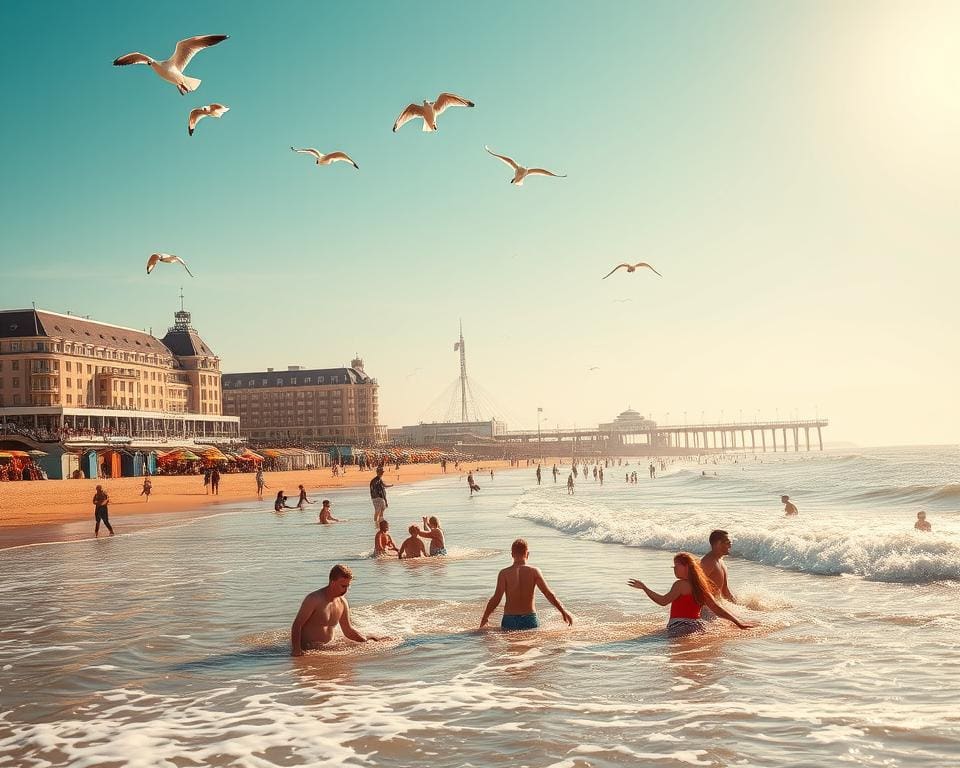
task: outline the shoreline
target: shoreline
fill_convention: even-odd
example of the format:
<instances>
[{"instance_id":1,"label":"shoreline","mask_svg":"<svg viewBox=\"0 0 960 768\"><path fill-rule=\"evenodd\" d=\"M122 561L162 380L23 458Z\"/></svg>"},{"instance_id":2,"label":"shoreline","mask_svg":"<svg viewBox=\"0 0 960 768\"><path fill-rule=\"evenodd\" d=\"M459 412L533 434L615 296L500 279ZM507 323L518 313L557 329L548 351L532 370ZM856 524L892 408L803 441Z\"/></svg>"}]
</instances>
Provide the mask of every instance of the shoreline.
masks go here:
<instances>
[{"instance_id":1,"label":"shoreline","mask_svg":"<svg viewBox=\"0 0 960 768\"><path fill-rule=\"evenodd\" d=\"M87 480L60 480L5 482L0 485L0 550L25 545L74 541L93 538L93 506L91 500L99 483L110 496L110 521L122 534L208 515L223 504L258 501L254 473L222 474L219 495L205 494L202 475L159 475L151 477L153 487L149 502L140 497L143 477ZM361 471L349 465L344 475L335 478L329 468L264 473L266 489L261 503L271 510L276 493L281 489L291 500L297 497L297 485L303 484L318 513L321 491L364 487L374 476L373 470ZM401 464L399 472L390 465L385 466L384 481L398 487L443 475L439 464ZM518 468L503 460L489 460L465 465L483 472ZM447 476L467 474L448 465ZM101 535L110 535L101 528Z\"/></svg>"}]
</instances>

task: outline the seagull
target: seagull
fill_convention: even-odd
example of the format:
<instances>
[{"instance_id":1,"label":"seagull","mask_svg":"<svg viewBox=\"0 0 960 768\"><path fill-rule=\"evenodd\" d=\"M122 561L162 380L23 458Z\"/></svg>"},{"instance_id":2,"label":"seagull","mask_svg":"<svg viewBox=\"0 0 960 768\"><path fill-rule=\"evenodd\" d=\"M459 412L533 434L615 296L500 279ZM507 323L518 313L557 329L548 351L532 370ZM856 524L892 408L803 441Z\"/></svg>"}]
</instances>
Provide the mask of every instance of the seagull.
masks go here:
<instances>
[{"instance_id":1,"label":"seagull","mask_svg":"<svg viewBox=\"0 0 960 768\"><path fill-rule=\"evenodd\" d=\"M217 103L212 104L197 108L190 112L188 124L188 133L192 136L198 122L203 118L209 116L209 117L220 118L225 112L229 111L230 107Z\"/></svg>"},{"instance_id":2,"label":"seagull","mask_svg":"<svg viewBox=\"0 0 960 768\"><path fill-rule=\"evenodd\" d=\"M619 299L613 300L613 303L623 303L632 301L633 300L629 298L625 298L623 299Z\"/></svg>"},{"instance_id":3,"label":"seagull","mask_svg":"<svg viewBox=\"0 0 960 768\"><path fill-rule=\"evenodd\" d=\"M646 262L641 262L634 264L630 264L624 263L620 264L610 271L603 279L605 279L621 268L626 268L628 273L634 272L637 268L644 267L649 269L659 276L663 277L656 269Z\"/></svg>"},{"instance_id":4,"label":"seagull","mask_svg":"<svg viewBox=\"0 0 960 768\"><path fill-rule=\"evenodd\" d=\"M359 167L346 153L338 151L327 154L320 153L318 150L311 148L297 149L291 146L290 149L297 153L307 153L316 159L316 165L329 165L337 161L342 161L351 163L357 170Z\"/></svg>"},{"instance_id":5,"label":"seagull","mask_svg":"<svg viewBox=\"0 0 960 768\"><path fill-rule=\"evenodd\" d=\"M416 118L423 118L422 132L432 132L437 130L436 118L449 107L454 106L474 107L475 103L452 93L442 92L433 103L424 99L422 105L410 104L399 115L393 127L393 133L407 122Z\"/></svg>"},{"instance_id":6,"label":"seagull","mask_svg":"<svg viewBox=\"0 0 960 768\"><path fill-rule=\"evenodd\" d=\"M164 253L152 253L148 260L146 268L147 274L150 274L159 262L166 263L177 263L181 264L190 276L194 277L187 266L186 262L178 256Z\"/></svg>"},{"instance_id":7,"label":"seagull","mask_svg":"<svg viewBox=\"0 0 960 768\"><path fill-rule=\"evenodd\" d=\"M492 151L488 146L483 147L488 153L501 160L513 169L515 173L511 183L521 187L525 178L529 175L542 175L556 177L565 177L566 175L557 174L542 168L525 168L521 166L508 156L498 154Z\"/></svg>"},{"instance_id":8,"label":"seagull","mask_svg":"<svg viewBox=\"0 0 960 768\"><path fill-rule=\"evenodd\" d=\"M185 39L178 42L173 54L169 59L162 61L157 61L142 53L136 52L129 53L114 60L114 66L122 66L134 64L145 64L150 66L157 75L175 85L182 95L195 90L200 86L202 80L185 76L183 71L196 53L203 49L217 44L229 38L227 35L205 35Z\"/></svg>"},{"instance_id":9,"label":"seagull","mask_svg":"<svg viewBox=\"0 0 960 768\"><path fill-rule=\"evenodd\" d=\"M593 366L588 369L590 371L599 370L599 366Z\"/></svg>"}]
</instances>

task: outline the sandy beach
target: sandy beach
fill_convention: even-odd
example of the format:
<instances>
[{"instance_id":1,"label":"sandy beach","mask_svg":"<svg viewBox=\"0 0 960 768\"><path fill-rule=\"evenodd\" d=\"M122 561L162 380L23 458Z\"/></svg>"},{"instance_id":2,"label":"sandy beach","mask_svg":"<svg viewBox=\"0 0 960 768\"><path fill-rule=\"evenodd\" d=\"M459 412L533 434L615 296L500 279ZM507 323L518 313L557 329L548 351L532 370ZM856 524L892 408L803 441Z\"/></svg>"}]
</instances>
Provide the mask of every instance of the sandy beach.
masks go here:
<instances>
[{"instance_id":1,"label":"sandy beach","mask_svg":"<svg viewBox=\"0 0 960 768\"><path fill-rule=\"evenodd\" d=\"M92 499L96 485L101 484L110 496L110 518L113 525L123 526L125 517L166 514L173 520L209 512L211 507L228 502L249 501L257 498L254 473L222 474L218 496L205 493L202 475L155 476L149 503L141 494L143 478L125 478L89 480L59 480L28 482L7 482L0 485L0 548L45 542L71 540L90 535L79 533L68 524L86 521L93 525ZM329 468L309 470L265 473L266 488L264 504L270 506L278 490L283 490L294 504L300 483L304 485L311 500L320 501L318 494L324 490L366 486L374 474L349 465L344 475L335 478ZM440 475L440 464L401 464L399 472L390 465L385 473L385 481L398 487ZM469 465L470 469L480 467L482 472L509 468L509 461L488 460ZM458 475L452 464L448 464L448 475ZM462 465L465 474L468 465Z\"/></svg>"}]
</instances>

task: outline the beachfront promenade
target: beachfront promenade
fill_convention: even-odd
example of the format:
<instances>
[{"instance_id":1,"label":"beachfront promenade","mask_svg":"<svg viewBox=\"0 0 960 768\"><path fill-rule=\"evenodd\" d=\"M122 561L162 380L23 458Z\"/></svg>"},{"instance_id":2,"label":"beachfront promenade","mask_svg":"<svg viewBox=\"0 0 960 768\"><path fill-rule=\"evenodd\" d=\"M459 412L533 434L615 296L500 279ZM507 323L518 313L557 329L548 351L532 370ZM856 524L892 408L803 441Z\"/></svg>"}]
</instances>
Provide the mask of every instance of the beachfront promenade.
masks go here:
<instances>
[{"instance_id":1,"label":"beachfront promenade","mask_svg":"<svg viewBox=\"0 0 960 768\"><path fill-rule=\"evenodd\" d=\"M807 452L811 450L811 433L815 433L815 444L819 450L823 450L822 430L830 424L826 418L804 420L741 421L675 425L660 425L646 420L642 426L614 430L595 428L535 430L511 431L494 439L497 443L516 447L526 455L532 448L536 454L563 455L597 453L604 455L694 454L712 451L787 451L791 448L798 453L802 442Z\"/></svg>"}]
</instances>

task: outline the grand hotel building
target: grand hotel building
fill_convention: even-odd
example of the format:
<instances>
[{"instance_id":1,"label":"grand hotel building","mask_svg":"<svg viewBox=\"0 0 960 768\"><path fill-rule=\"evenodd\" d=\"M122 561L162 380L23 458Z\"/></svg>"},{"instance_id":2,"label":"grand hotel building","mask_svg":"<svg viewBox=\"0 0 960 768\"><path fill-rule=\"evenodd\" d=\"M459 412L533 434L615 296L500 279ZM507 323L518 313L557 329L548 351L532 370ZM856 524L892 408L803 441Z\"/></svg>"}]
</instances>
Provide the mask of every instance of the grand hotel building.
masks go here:
<instances>
[{"instance_id":1,"label":"grand hotel building","mask_svg":"<svg viewBox=\"0 0 960 768\"><path fill-rule=\"evenodd\" d=\"M9 434L8 426L48 432L123 435L138 437L239 437L239 420L221 415L220 360L191 326L191 314L181 308L173 325L161 340L146 332L76 316L35 309L0 311L0 429Z\"/></svg>"},{"instance_id":2,"label":"grand hotel building","mask_svg":"<svg viewBox=\"0 0 960 768\"><path fill-rule=\"evenodd\" d=\"M224 413L240 417L243 433L253 439L302 439L335 442L354 442L368 445L382 442L386 437L386 428L378 423L378 382L365 373L362 360L356 357L349 368L309 369L292 365L283 371L266 370L246 373L227 373L222 376Z\"/></svg>"}]
</instances>

